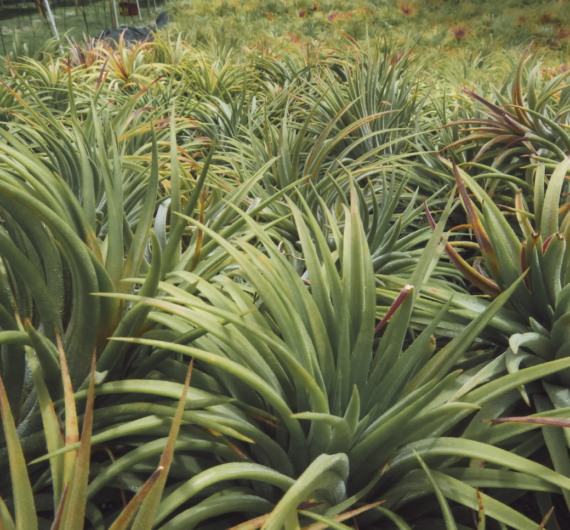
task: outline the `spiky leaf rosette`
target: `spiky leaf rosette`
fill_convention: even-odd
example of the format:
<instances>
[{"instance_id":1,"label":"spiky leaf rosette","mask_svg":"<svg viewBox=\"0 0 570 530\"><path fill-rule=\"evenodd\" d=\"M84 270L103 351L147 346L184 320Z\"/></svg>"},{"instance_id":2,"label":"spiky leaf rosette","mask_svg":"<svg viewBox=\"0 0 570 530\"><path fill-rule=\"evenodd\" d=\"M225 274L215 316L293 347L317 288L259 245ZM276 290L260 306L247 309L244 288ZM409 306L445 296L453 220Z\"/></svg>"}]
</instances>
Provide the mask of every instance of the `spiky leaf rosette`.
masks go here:
<instances>
[{"instance_id":1,"label":"spiky leaf rosette","mask_svg":"<svg viewBox=\"0 0 570 530\"><path fill-rule=\"evenodd\" d=\"M520 401L517 387L570 366L570 360L554 361L505 375L504 357L491 366L477 363L462 374L454 368L467 348L507 300L518 284L495 300L491 306L434 355L432 337L438 319L413 341L406 336L416 291L426 282L444 224L438 226L408 287L395 304L381 336L375 336L374 308L376 303L371 258L357 210L353 186L351 209L346 209L340 249L331 252L313 215L289 203L299 234L308 277L302 281L288 257L274 242L275 234L241 213L260 245L242 240L226 241L199 222L187 219L212 237L239 265L234 279L223 274L207 281L189 272L176 272L158 286L164 296L140 301L153 309L148 318L160 325L145 338L128 340L153 347L143 364L156 359L155 373L179 379L181 357L191 356L197 360L193 379L199 390L233 400L195 413L194 418L208 417L234 433L231 459L219 453L223 462L217 464L181 447L180 460L197 458L201 465L193 471L180 469L159 506L153 527L171 530L199 526L208 522L214 528L225 528L257 513L259 524L272 529L309 524L312 518L329 521L365 501L386 501L380 506L372 506L359 519L360 528L375 528L381 518L411 523L423 521L423 512L414 518L409 503L418 503L433 492L473 509L479 505L475 487L491 483L513 490L544 489L555 492L570 485L569 479L518 454L525 445L511 431L502 437L480 420ZM486 516L523 530L536 524L494 498L482 495ZM175 342L159 339L171 330L184 333L188 339ZM469 459L486 462L488 466L468 469ZM319 504L307 512L298 508L305 501ZM427 476L415 454L419 454L432 471ZM201 329L206 333L196 339L194 334ZM413 496L405 494L414 483Z\"/></svg>"}]
</instances>

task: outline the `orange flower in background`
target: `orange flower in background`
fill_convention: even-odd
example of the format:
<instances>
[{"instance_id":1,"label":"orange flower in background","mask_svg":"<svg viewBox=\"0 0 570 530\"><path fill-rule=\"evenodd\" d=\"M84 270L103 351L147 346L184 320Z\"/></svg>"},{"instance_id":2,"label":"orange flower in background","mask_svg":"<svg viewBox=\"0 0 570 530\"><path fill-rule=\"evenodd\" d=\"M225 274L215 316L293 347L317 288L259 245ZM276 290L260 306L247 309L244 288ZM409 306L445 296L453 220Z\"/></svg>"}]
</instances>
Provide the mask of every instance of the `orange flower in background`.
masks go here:
<instances>
[{"instance_id":1,"label":"orange flower in background","mask_svg":"<svg viewBox=\"0 0 570 530\"><path fill-rule=\"evenodd\" d=\"M517 18L517 25L518 27L522 27L526 24L527 20L526 16L522 15L519 15Z\"/></svg>"},{"instance_id":2,"label":"orange flower in background","mask_svg":"<svg viewBox=\"0 0 570 530\"><path fill-rule=\"evenodd\" d=\"M271 13L267 13L266 15L268 19L272 22L275 22L275 18L273 14Z\"/></svg>"},{"instance_id":3,"label":"orange flower in background","mask_svg":"<svg viewBox=\"0 0 570 530\"><path fill-rule=\"evenodd\" d=\"M318 8L318 2L315 2L313 5L313 11L316 11Z\"/></svg>"},{"instance_id":4,"label":"orange flower in background","mask_svg":"<svg viewBox=\"0 0 570 530\"><path fill-rule=\"evenodd\" d=\"M406 16L411 16L416 13L413 2L405 1L401 1L403 2L399 2L399 12Z\"/></svg>"},{"instance_id":5,"label":"orange flower in background","mask_svg":"<svg viewBox=\"0 0 570 530\"><path fill-rule=\"evenodd\" d=\"M338 12L331 12L327 17L327 22L334 22L338 17L339 16Z\"/></svg>"},{"instance_id":6,"label":"orange flower in background","mask_svg":"<svg viewBox=\"0 0 570 530\"><path fill-rule=\"evenodd\" d=\"M298 14L299 18L303 18L307 15L307 11L305 10L301 10Z\"/></svg>"},{"instance_id":7,"label":"orange flower in background","mask_svg":"<svg viewBox=\"0 0 570 530\"><path fill-rule=\"evenodd\" d=\"M461 26L457 25L459 26L451 26L450 30L456 40L461 40L467 37L470 32L470 31L469 27L465 26Z\"/></svg>"},{"instance_id":8,"label":"orange flower in background","mask_svg":"<svg viewBox=\"0 0 570 530\"><path fill-rule=\"evenodd\" d=\"M546 68L541 71L543 77L547 79L551 79L556 76L567 72L568 70L568 64L563 64L556 68ZM559 94L555 94L552 96L556 99L559 99Z\"/></svg>"}]
</instances>

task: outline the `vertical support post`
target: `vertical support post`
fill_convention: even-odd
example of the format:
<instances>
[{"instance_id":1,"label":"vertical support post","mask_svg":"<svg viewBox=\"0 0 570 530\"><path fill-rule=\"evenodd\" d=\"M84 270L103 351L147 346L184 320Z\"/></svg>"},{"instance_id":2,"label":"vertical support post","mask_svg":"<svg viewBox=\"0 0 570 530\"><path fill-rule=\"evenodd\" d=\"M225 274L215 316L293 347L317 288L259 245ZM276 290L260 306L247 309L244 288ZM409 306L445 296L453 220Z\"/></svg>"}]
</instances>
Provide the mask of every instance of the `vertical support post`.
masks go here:
<instances>
[{"instance_id":1,"label":"vertical support post","mask_svg":"<svg viewBox=\"0 0 570 530\"><path fill-rule=\"evenodd\" d=\"M110 10L111 21L112 29L116 29L119 27L117 11L115 0L109 0Z\"/></svg>"},{"instance_id":2,"label":"vertical support post","mask_svg":"<svg viewBox=\"0 0 570 530\"><path fill-rule=\"evenodd\" d=\"M49 0L43 0L45 8L45 12L46 18L51 29L53 36L60 42L60 39L53 15L49 4ZM63 49L60 43L59 46L60 53L63 54Z\"/></svg>"}]
</instances>

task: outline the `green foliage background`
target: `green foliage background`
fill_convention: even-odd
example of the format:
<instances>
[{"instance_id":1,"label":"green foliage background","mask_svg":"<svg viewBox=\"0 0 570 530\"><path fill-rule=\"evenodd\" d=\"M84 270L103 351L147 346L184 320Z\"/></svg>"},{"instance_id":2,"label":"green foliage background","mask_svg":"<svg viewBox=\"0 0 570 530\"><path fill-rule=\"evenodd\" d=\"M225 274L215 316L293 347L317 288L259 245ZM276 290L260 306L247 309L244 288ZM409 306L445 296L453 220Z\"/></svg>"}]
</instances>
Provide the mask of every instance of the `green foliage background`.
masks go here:
<instances>
[{"instance_id":1,"label":"green foliage background","mask_svg":"<svg viewBox=\"0 0 570 530\"><path fill-rule=\"evenodd\" d=\"M0 68L0 401L3 428L0 443L0 528L219 530L367 529L565 529L570 501L570 333L569 94L564 3L531 5L451 2L307 4L290 2L197 2L170 6L174 22L150 44L69 43L62 56L53 40L34 52L17 41ZM517 28L510 10L526 17Z\"/></svg>"}]
</instances>

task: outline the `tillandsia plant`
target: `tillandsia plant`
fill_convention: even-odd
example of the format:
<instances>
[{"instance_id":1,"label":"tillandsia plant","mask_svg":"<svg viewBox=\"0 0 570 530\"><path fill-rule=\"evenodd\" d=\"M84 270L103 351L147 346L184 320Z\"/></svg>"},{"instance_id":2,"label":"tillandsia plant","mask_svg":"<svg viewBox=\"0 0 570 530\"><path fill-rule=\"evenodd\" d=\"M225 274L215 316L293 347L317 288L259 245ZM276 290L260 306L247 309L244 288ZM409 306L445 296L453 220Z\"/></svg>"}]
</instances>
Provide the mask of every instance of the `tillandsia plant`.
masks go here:
<instances>
[{"instance_id":1,"label":"tillandsia plant","mask_svg":"<svg viewBox=\"0 0 570 530\"><path fill-rule=\"evenodd\" d=\"M101 512L88 499L92 444L93 416L96 374L96 356L92 361L85 413L80 440L76 406L64 351L59 340L59 359L61 363L61 375L64 394L65 430L60 424L46 384L44 374L31 347L25 349L41 411L48 449L66 452L51 459L48 473L43 473L33 487L28 471L3 382L0 377L0 407L4 435L6 442L12 482L11 511L0 497L0 522L6 530L50 528L54 530L79 530L84 528L86 518L94 528L101 528L104 522ZM179 391L180 398L157 470L146 481L110 526L110 530L126 530L134 518L161 494L161 490L171 465L189 388L192 365L190 361L185 383ZM42 506L50 496L38 492L49 482L53 491L53 499L56 505L52 521L38 516L37 512L48 511Z\"/></svg>"},{"instance_id":2,"label":"tillandsia plant","mask_svg":"<svg viewBox=\"0 0 570 530\"><path fill-rule=\"evenodd\" d=\"M432 195L435 185L456 183L443 160L433 155L435 150L439 156L451 157L459 167L468 171L473 178L485 182L485 189L501 207L514 207L514 192L521 187L526 197L533 187L534 163L557 164L567 157L570 146L568 131L568 71L565 65L553 69L548 67L548 63L533 58L529 47L516 62L506 56L505 62L514 62L512 69L504 74L505 80L495 83L463 80L463 87L457 81L451 85L449 96L430 95L423 119L417 120L416 127L417 134L412 140L420 159L414 172L418 175L414 180L425 195Z\"/></svg>"},{"instance_id":3,"label":"tillandsia plant","mask_svg":"<svg viewBox=\"0 0 570 530\"><path fill-rule=\"evenodd\" d=\"M471 230L477 240L473 266L468 263L448 244L447 251L450 258L469 281L492 299L519 282L520 274L525 274L524 279L514 290L508 304L527 324L528 331L514 333L509 337L508 348L500 358L510 373L515 373L523 366L538 366L569 357L569 346L567 332L569 315L568 300L570 285L568 242L570 235L566 201L569 158L557 165L536 162L532 166L534 192L530 197L522 189L516 190L512 224L508 222L491 197L471 176L451 163ZM530 389L521 386L519 390L524 400L539 414L548 409L565 410L570 403L568 370L563 370L554 377L543 380L541 386ZM562 431L544 428L544 442L547 446L554 469L562 471L570 465L567 454L568 441ZM553 171L547 183L545 176L546 167L552 167ZM520 427L504 426L506 432L509 428L513 431Z\"/></svg>"},{"instance_id":4,"label":"tillandsia plant","mask_svg":"<svg viewBox=\"0 0 570 530\"><path fill-rule=\"evenodd\" d=\"M528 459L527 442L515 436L494 437L495 432L481 428L481 418L521 399L516 388L570 366L568 358L504 375L504 367L465 360L464 355L475 338L501 308L518 284L497 298L488 309L434 355L433 333L449 306L417 337L407 332L416 298L439 256L438 249L451 202L426 247L410 282L383 322L375 322L376 295L372 261L358 210L356 186L351 185L351 206L344 211L344 231L334 227L325 235L301 196L299 207L288 201L300 238L299 255L290 257L274 241L280 239L273 227L261 225L245 212L238 213L258 242L257 246L240 237L231 242L191 217L184 217L215 241L236 263L236 267L208 280L185 270L173 272L158 287L161 296L152 298L139 294L104 295L115 299L130 300L153 310L147 316L148 330L141 338L117 340L146 346L145 355L134 361L135 374L147 374L149 385L164 379L182 381L182 359L189 356L196 360L193 375L194 390L228 401L213 405L193 403L198 409L184 413L180 436L194 438L200 425L208 438L212 421L219 432L217 445L180 445L168 485L154 511L144 511L148 528L180 529L195 528L277 529L305 527L317 523L334 528L347 528L341 521L358 516L359 528L383 528L389 520L400 530L435 518L454 529L454 518L466 525L470 514L449 508L449 500L479 511L491 518L518 529L535 529L537 524L488 494L478 493L476 487L495 487L556 493L570 486L568 478ZM137 476L142 483L150 470L148 461L161 450L149 431L135 430L144 424L135 419L115 428L95 433L93 439L134 448L115 462L104 466L92 485L92 494L119 476ZM127 403L97 410L105 418L124 412L126 420L144 411L160 413L161 400L152 400L143 410L130 397ZM293 265L302 258L308 278L303 279ZM423 499L435 493L442 505L423 505ZM469 468L469 459L486 462L486 467ZM65 453L66 448L42 458L49 459ZM336 249L331 251L328 239L334 239Z\"/></svg>"},{"instance_id":5,"label":"tillandsia plant","mask_svg":"<svg viewBox=\"0 0 570 530\"><path fill-rule=\"evenodd\" d=\"M88 110L70 87L70 115L63 120L59 112L51 112L39 95L29 88L27 79L15 77L19 92L6 86L19 107L17 114L28 119L0 127L1 177L1 315L2 373L6 394L26 458L45 452L46 426L38 412L44 409L34 385L27 350L32 348L50 397L57 404L64 396L56 343L59 336L68 358L70 380L75 392L86 389L93 351L97 354L97 382L121 380L137 350L108 341L114 333L124 337L142 332L147 309L115 300L94 298L93 293L132 292L133 286L121 279L146 274L142 292L153 297L160 278L180 264L192 264L200 254L205 268L215 272L217 256L210 263L208 250L200 253L201 238L187 236L184 223L167 225L165 207L191 215L198 204L205 213L207 194L203 187L214 151L207 143L192 138L183 145L188 149L198 148L197 159L207 148L211 154L202 161L178 161L177 137L192 121L156 120L144 127L135 106L148 90L142 89L113 118L97 112L96 101L109 88L101 83ZM159 141L163 144L165 135L170 140L167 154L169 183L167 201L158 186L165 172L159 161ZM2 458L2 496L9 496L8 458ZM44 464L34 467L34 486L41 489L49 476L39 479L46 470ZM188 166L198 175L184 179ZM59 501L54 489L54 514ZM136 384L121 392L136 392ZM168 245L164 239L167 227L170 233ZM4 456L6 440L2 438Z\"/></svg>"},{"instance_id":6,"label":"tillandsia plant","mask_svg":"<svg viewBox=\"0 0 570 530\"><path fill-rule=\"evenodd\" d=\"M73 45L68 59L19 60L6 63L0 88L0 400L4 428L0 442L0 520L6 528L219 530L359 528L369 530L440 528L465 530L477 514L479 530L495 525L534 530L570 488L564 435L541 428L545 418L568 418L570 395L560 384L570 359L532 353L553 339L567 280L552 284L552 270L536 275L531 267L554 264L564 240L557 236L527 245L530 273L519 261L495 279L483 263L469 261L476 245L443 228L461 216L448 192L456 182L445 161L433 157L432 137L459 139L454 128L436 132L448 117L433 118L445 89L431 83L431 66L386 47L344 36L333 44L267 40L240 52L230 52L231 35L195 49L168 36L141 46ZM545 191L541 180L512 153L512 176L488 169L465 182L481 205L481 224L499 225L501 236L512 231L521 243L529 235L502 217L490 200L503 201L531 232L545 232L535 208L548 213L549 235L567 230L566 207L553 206L566 172L556 170ZM491 426L484 421L526 410L525 399L533 404L531 424ZM322 4L294 20L300 24L326 23ZM538 512L518 513L516 500L536 491ZM476 297L462 273L470 274L493 300ZM458 144L450 151L462 165L474 157ZM525 312L524 293L546 299L531 305L533 323ZM524 164L557 164L546 150ZM425 221L419 197L425 193L435 233ZM187 374L189 357L195 359L190 387ZM458 109L455 122L469 116L469 109ZM336 17L348 25L352 15L343 12ZM439 259L447 251L452 263Z\"/></svg>"},{"instance_id":7,"label":"tillandsia plant","mask_svg":"<svg viewBox=\"0 0 570 530\"><path fill-rule=\"evenodd\" d=\"M518 171L526 174L527 183L532 180L531 170L528 166L528 157L545 162L564 161L570 148L570 139L568 133L568 98L570 94L567 83L570 70L563 69L551 75L538 60L529 72L527 66L532 57L529 46L501 88L494 90L494 98L487 98L473 90L462 88L463 92L476 103L475 107L463 117L442 125L456 131L454 141L445 146L445 151L453 153L457 161L468 162L475 167L492 172L512 175ZM460 133L470 133L461 138Z\"/></svg>"},{"instance_id":8,"label":"tillandsia plant","mask_svg":"<svg viewBox=\"0 0 570 530\"><path fill-rule=\"evenodd\" d=\"M12 478L22 475L22 453L28 460L48 450L72 453L78 449L77 437L70 433L64 447L58 433L58 415L64 415L66 422L74 421L68 399L86 399L93 353L97 354L95 394L103 396L108 408L98 408L92 419L97 436L85 436L86 443L103 444L119 436L150 435L154 443L150 457L165 449L171 420L176 414L171 399L187 395L181 384L130 378L128 382L121 381L135 358L145 348L109 341L110 336L133 336L144 332L149 306L122 302L116 298L96 298L93 293L131 293L135 285L121 280L140 274L146 274L138 288L139 296L155 296L160 279L173 270L193 270L195 275L214 275L229 263L197 230L189 236L179 214L192 215L198 205L198 217L215 227L248 238L238 223L224 224L229 216L206 208L208 196L204 187L213 155L212 147L191 187L181 183L177 172L176 123L171 119L167 130L171 143L169 196L166 205L173 212L169 225L164 210L158 203L159 161L156 135L151 126L151 164L146 168L120 159L114 136L110 133L112 165L108 159L103 129L93 108L81 132L78 124L68 131L49 113L54 133L30 105L26 105L49 140L51 134L70 145L67 151L55 148L49 163L23 140L34 136L35 129L23 127L11 132L1 130L3 159L1 191L2 200L2 329L0 339L3 350L2 375L4 386L3 410L8 424L16 423L20 449L4 430L2 464L6 470L15 457L20 467L11 467ZM97 506L112 505L116 498L115 483L108 489L104 477L88 488L89 450L85 449L81 481L62 480L61 457L35 462L30 469L30 479L38 511L52 512L52 524L67 520L66 511L60 512L62 491L68 483L70 499L78 495L78 514L65 528L81 528L86 501L96 495L96 502L88 503L87 517L97 528L105 521ZM216 437L245 437L207 416L195 418L190 411L195 431L189 433L186 447L234 455L230 445L216 442ZM215 406L229 399L191 389L192 403L189 408ZM225 196L229 203L239 203L262 176L263 171ZM9 503L29 502L16 498L18 488L5 471L0 495ZM122 394L161 396L153 406L137 402L120 405ZM112 459L125 453L122 438L120 446L103 446ZM95 135L95 145L88 149L81 134L88 134L90 124ZM26 517L16 513L16 528L29 528ZM58 339L67 355L69 370L58 355ZM76 163L82 179L78 181L67 163ZM65 467L67 479L73 475L73 466ZM139 487L137 479L129 484L133 489ZM191 336L196 338L205 333L199 330ZM6 511L5 526L11 521ZM269 205L261 203L259 213ZM68 172L55 172L67 167Z\"/></svg>"},{"instance_id":9,"label":"tillandsia plant","mask_svg":"<svg viewBox=\"0 0 570 530\"><path fill-rule=\"evenodd\" d=\"M521 274L525 274L524 282L518 285L509 303L525 322L533 328L533 335L538 341L531 349L545 360L567 357L564 335L564 316L568 311L565 301L570 280L570 265L566 242L570 236L568 229L570 221L565 204L567 171L570 166L570 159L555 166L547 185L545 179L545 165L541 163L534 164L534 191L531 204L533 211L529 211L523 190L516 190L513 217L517 222L514 227L509 223L492 199L476 181L452 162L453 170L469 222L468 228L472 230L477 242L474 246L481 255L476 257L472 267L448 243L447 250L449 257L472 284L492 298L518 282ZM511 342L515 353L524 342L523 335L513 335ZM482 206L479 210L472 197ZM555 341L548 343L548 337Z\"/></svg>"}]
</instances>

